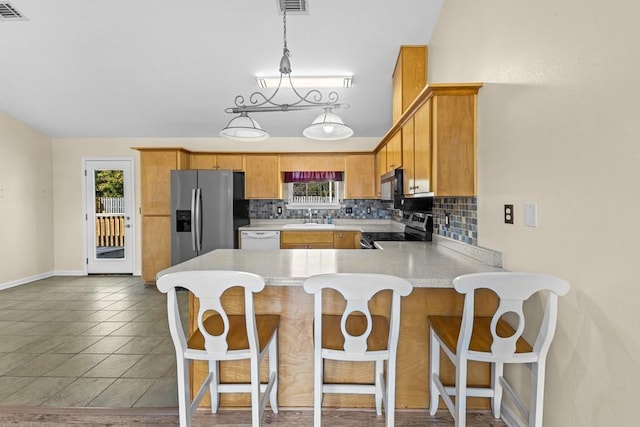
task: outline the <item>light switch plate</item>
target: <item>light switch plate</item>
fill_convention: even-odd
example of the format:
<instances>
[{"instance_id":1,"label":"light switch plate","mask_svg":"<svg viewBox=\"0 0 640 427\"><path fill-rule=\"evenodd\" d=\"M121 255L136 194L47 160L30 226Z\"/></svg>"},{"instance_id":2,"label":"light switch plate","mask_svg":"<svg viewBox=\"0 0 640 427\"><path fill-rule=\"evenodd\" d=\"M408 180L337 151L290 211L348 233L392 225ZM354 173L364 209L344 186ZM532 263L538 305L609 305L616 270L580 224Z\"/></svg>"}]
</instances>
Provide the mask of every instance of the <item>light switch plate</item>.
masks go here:
<instances>
[{"instance_id":1,"label":"light switch plate","mask_svg":"<svg viewBox=\"0 0 640 427\"><path fill-rule=\"evenodd\" d=\"M524 203L524 225L531 227L537 227L537 204L533 203Z\"/></svg>"}]
</instances>

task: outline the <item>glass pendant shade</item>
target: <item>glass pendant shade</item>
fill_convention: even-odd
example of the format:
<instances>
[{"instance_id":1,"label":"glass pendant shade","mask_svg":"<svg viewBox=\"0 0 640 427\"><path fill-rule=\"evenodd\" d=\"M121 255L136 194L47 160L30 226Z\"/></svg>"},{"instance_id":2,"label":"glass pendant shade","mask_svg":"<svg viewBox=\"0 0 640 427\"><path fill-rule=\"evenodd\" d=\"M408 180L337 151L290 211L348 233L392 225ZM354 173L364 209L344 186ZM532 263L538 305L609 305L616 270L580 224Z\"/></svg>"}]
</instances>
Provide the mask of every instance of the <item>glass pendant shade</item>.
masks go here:
<instances>
[{"instance_id":1,"label":"glass pendant shade","mask_svg":"<svg viewBox=\"0 0 640 427\"><path fill-rule=\"evenodd\" d=\"M345 124L343 120L337 115L328 110L326 110L314 120L310 126L303 131L303 135L308 138L318 140L339 140L348 138L353 135L353 130Z\"/></svg>"},{"instance_id":2,"label":"glass pendant shade","mask_svg":"<svg viewBox=\"0 0 640 427\"><path fill-rule=\"evenodd\" d=\"M226 138L237 141L261 141L268 138L269 134L260 127L260 125L245 112L243 112L238 116L233 118L224 129L220 131L219 135Z\"/></svg>"}]
</instances>

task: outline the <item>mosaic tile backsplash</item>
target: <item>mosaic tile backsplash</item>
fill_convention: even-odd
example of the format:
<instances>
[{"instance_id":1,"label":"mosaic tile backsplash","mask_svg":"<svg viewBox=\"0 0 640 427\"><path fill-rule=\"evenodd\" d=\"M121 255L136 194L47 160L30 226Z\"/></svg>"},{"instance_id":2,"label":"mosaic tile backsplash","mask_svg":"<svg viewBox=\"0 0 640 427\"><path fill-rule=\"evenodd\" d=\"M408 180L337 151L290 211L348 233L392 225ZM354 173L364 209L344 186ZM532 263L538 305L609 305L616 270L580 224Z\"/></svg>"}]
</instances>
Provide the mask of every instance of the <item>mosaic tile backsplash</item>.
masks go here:
<instances>
[{"instance_id":1,"label":"mosaic tile backsplash","mask_svg":"<svg viewBox=\"0 0 640 427\"><path fill-rule=\"evenodd\" d=\"M477 197L436 197L434 200L434 232L438 234L470 245L477 246L477 239L478 235L477 224ZM445 216L449 215L449 224L445 225Z\"/></svg>"},{"instance_id":2,"label":"mosaic tile backsplash","mask_svg":"<svg viewBox=\"0 0 640 427\"><path fill-rule=\"evenodd\" d=\"M436 197L434 201L434 233L477 247L477 197ZM351 200L344 200L340 209L312 209L313 218L326 218L329 214L332 218L355 219L390 219L394 210L385 209L379 200L371 199L355 199ZM302 219L308 216L308 209L287 210L285 201L276 199L272 200L250 200L250 219ZM449 215L449 225L445 225L445 215ZM278 215L278 207L282 208L282 214Z\"/></svg>"},{"instance_id":3,"label":"mosaic tile backsplash","mask_svg":"<svg viewBox=\"0 0 640 427\"><path fill-rule=\"evenodd\" d=\"M330 215L332 218L345 219L390 219L392 211L383 208L379 200L371 199L352 199L343 201L340 209L312 209L313 218L325 218ZM308 217L308 209L286 209L286 201L274 199L275 200L250 200L250 219L302 219ZM282 214L278 215L278 208L280 206Z\"/></svg>"}]
</instances>

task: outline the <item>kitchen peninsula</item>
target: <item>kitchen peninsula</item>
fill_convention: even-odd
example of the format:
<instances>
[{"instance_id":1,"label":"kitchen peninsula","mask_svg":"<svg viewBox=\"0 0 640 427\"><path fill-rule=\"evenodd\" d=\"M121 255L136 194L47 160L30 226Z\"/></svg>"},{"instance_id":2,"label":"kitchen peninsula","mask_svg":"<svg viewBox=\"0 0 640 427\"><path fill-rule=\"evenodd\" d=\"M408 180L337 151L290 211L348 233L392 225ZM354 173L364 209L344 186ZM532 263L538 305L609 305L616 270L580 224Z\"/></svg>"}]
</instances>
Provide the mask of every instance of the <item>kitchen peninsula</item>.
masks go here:
<instances>
[{"instance_id":1,"label":"kitchen peninsula","mask_svg":"<svg viewBox=\"0 0 640 427\"><path fill-rule=\"evenodd\" d=\"M412 242L381 242L381 250L304 249L284 250L216 250L159 272L158 277L175 271L213 269L246 271L264 276L267 284L266 289L255 296L256 313L280 314L281 318L279 341L280 352L279 403L282 407L312 407L313 391L313 296L305 293L301 285L306 278L316 274L329 273L383 273L407 278L414 286L413 292L402 300L401 331L398 350L396 408L426 408L428 404L428 387L427 374L429 349L427 315L450 315L462 313L463 298L452 289L451 281L460 274L500 270L499 263L491 262L492 251L481 262L476 255L482 249L474 248L474 257L457 252L455 243L439 238L432 243ZM347 370L342 361L339 370L335 363L325 362L325 379L340 382L346 373L369 382L373 377L373 366L354 364ZM324 399L324 406L373 407L373 400L370 396L328 395ZM239 362L229 362L222 367L221 380L225 382L248 378L248 367ZM485 384L489 382L489 371L487 366L470 364L470 383ZM476 303L478 314L488 314L495 309L496 301L494 295L482 293ZM250 406L249 397L242 395L222 395L221 406ZM230 312L241 312L244 303L239 292L228 296L225 304ZM201 381L207 373L205 365L196 363L192 369L193 384ZM380 293L370 303L372 313L381 315L379 306L390 294ZM190 297L189 312L189 329L194 330L197 301ZM331 295L324 309L336 311L343 302L338 295ZM470 399L469 408L487 408L485 401ZM445 380L452 375L451 371L444 374ZM201 404L208 405L208 397Z\"/></svg>"}]
</instances>

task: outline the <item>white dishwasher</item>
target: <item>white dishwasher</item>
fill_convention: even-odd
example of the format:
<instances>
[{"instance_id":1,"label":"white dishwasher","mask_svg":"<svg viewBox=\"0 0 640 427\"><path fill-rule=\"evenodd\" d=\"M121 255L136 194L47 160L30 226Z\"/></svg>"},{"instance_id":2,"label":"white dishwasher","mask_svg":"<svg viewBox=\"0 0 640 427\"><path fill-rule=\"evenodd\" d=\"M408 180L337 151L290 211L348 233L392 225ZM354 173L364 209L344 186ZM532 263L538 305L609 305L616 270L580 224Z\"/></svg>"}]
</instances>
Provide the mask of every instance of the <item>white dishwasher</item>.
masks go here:
<instances>
[{"instance_id":1,"label":"white dishwasher","mask_svg":"<svg viewBox=\"0 0 640 427\"><path fill-rule=\"evenodd\" d=\"M241 231L241 249L280 249L280 231L269 231L266 230L262 231Z\"/></svg>"}]
</instances>

